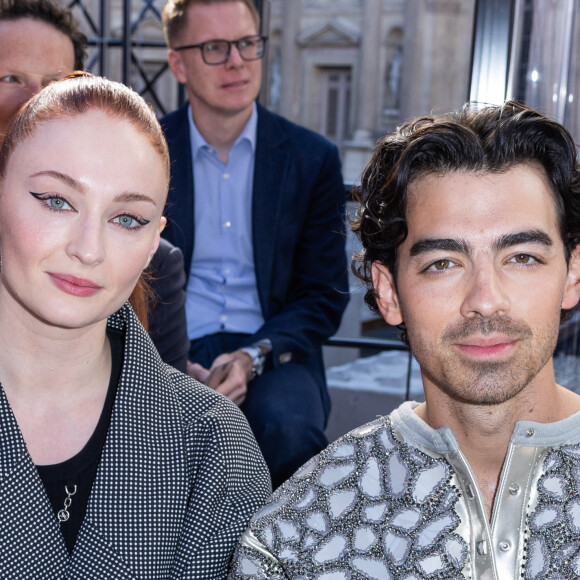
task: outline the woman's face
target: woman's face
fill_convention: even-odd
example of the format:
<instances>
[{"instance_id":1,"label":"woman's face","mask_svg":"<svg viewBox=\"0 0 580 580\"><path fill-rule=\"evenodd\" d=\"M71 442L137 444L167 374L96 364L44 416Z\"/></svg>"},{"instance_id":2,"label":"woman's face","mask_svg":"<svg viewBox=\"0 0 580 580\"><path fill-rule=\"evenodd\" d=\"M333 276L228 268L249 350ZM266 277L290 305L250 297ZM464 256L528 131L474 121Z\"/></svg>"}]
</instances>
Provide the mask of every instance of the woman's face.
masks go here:
<instances>
[{"instance_id":1,"label":"woman's face","mask_svg":"<svg viewBox=\"0 0 580 580\"><path fill-rule=\"evenodd\" d=\"M37 319L54 326L81 328L103 320L120 308L130 295L143 269L147 266L159 243L159 236L165 222L162 215L168 184L162 158L145 137L128 122L113 118L105 112L95 110L73 117L63 117L38 125L31 137L14 150L8 162L4 179L0 184L0 247L2 263L0 278L0 311L10 309L25 310Z\"/></svg>"}]
</instances>

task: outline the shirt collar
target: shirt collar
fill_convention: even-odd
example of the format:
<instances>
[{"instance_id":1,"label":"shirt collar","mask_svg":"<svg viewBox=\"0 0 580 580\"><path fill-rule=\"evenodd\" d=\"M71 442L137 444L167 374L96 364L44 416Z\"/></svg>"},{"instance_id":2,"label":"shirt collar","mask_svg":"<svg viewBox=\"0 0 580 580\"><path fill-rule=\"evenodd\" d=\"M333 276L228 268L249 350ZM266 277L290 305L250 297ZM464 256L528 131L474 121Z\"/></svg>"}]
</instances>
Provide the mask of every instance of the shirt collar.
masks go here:
<instances>
[{"instance_id":1,"label":"shirt collar","mask_svg":"<svg viewBox=\"0 0 580 580\"><path fill-rule=\"evenodd\" d=\"M255 152L257 136L257 125L258 117L256 104L254 101L251 116L233 145L232 149L239 143L245 140L249 143L253 152ZM210 145L200 133L196 126L192 116L191 107L188 107L188 115L192 153L194 159L200 149L206 148L214 152L214 147Z\"/></svg>"}]
</instances>

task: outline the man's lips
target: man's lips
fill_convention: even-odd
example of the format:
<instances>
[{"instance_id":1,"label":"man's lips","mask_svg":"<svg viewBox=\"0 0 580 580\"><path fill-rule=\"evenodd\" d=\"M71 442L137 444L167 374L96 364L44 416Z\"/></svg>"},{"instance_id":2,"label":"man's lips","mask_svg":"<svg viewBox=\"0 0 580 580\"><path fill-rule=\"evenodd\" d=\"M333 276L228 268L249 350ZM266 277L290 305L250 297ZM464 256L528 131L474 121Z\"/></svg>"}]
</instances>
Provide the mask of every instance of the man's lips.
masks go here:
<instances>
[{"instance_id":1,"label":"man's lips","mask_svg":"<svg viewBox=\"0 0 580 580\"><path fill-rule=\"evenodd\" d=\"M232 82L223 84L221 88L228 89L234 89L241 88L246 87L249 81L245 80L239 80Z\"/></svg>"},{"instance_id":2,"label":"man's lips","mask_svg":"<svg viewBox=\"0 0 580 580\"><path fill-rule=\"evenodd\" d=\"M48 273L51 280L58 288L67 293L72 295L84 297L91 296L98 292L102 287L90 280L67 274L57 273Z\"/></svg>"},{"instance_id":3,"label":"man's lips","mask_svg":"<svg viewBox=\"0 0 580 580\"><path fill-rule=\"evenodd\" d=\"M455 343L455 346L464 354L471 357L480 358L501 358L510 354L515 348L520 339L506 336L488 336L480 337L467 337Z\"/></svg>"}]
</instances>

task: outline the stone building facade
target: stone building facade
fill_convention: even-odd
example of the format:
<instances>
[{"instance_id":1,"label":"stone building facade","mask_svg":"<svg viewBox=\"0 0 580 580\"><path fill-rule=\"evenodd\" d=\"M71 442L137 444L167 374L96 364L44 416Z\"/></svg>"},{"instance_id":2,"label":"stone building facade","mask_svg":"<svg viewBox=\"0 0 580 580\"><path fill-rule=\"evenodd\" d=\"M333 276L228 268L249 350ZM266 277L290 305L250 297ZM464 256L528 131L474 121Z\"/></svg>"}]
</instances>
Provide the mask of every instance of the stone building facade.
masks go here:
<instances>
[{"instance_id":1,"label":"stone building facade","mask_svg":"<svg viewBox=\"0 0 580 580\"><path fill-rule=\"evenodd\" d=\"M345 180L351 182L356 180L369 157L376 140L410 117L457 108L467 101L473 24L474 0L271 0L267 16L270 40L267 67L267 89L264 100L270 108L329 137L339 145L343 159Z\"/></svg>"},{"instance_id":2,"label":"stone building facade","mask_svg":"<svg viewBox=\"0 0 580 580\"><path fill-rule=\"evenodd\" d=\"M345 181L354 183L369 158L376 140L410 117L459 107L467 100L475 0L263 0L263 32L269 36L261 101L271 109L330 138L341 148ZM130 31L133 42L128 82L147 97L160 113L176 108L181 94L169 71L164 69L166 52L159 44L163 39L159 16L165 0L131 1L131 23L124 27L124 0L108 0L104 2L104 14L100 13L101 0L76 0L72 7L90 37L95 41L99 36L98 24L103 22L106 53L104 68L96 45L92 50L89 66L94 72L120 80L123 57L119 42L126 30Z\"/></svg>"}]
</instances>

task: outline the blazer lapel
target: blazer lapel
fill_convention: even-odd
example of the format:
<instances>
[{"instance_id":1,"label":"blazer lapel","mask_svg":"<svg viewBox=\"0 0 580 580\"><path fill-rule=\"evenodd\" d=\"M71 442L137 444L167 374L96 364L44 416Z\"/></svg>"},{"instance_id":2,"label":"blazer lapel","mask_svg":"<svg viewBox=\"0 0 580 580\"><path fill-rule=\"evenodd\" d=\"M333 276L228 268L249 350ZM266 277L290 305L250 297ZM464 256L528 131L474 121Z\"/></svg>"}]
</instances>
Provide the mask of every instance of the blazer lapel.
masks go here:
<instances>
[{"instance_id":1,"label":"blazer lapel","mask_svg":"<svg viewBox=\"0 0 580 580\"><path fill-rule=\"evenodd\" d=\"M264 317L268 318L268 304L276 242L276 234L279 226L281 202L290 162L289 154L285 146L286 136L273 115L258 104L258 120L252 204L252 235L254 258L258 292Z\"/></svg>"},{"instance_id":2,"label":"blazer lapel","mask_svg":"<svg viewBox=\"0 0 580 580\"><path fill-rule=\"evenodd\" d=\"M155 563L159 578L167 577L174 557L188 499L189 481L183 454L179 454L182 438L179 415L173 393L167 387L166 370L154 350L146 333L134 320L134 314L125 307L114 318L118 321L124 318L125 332L125 346L123 370L118 389L105 446L73 557L75 572L86 572L84 566L98 555L106 560L113 570L119 570L115 578L151 577L151 561Z\"/></svg>"},{"instance_id":3,"label":"blazer lapel","mask_svg":"<svg viewBox=\"0 0 580 580\"><path fill-rule=\"evenodd\" d=\"M169 227L172 235L167 237L173 243L182 249L184 255L185 271L189 275L193 252L194 232L194 189L188 111L187 103L177 111L164 119L162 123L169 146L171 162L171 178L169 195L165 213L170 221Z\"/></svg>"},{"instance_id":4,"label":"blazer lapel","mask_svg":"<svg viewBox=\"0 0 580 580\"><path fill-rule=\"evenodd\" d=\"M0 534L0 578L63 578L70 560L68 552L41 480L29 454L19 428L5 395L4 389L0 388L0 502L2 517L2 524Z\"/></svg>"}]
</instances>

